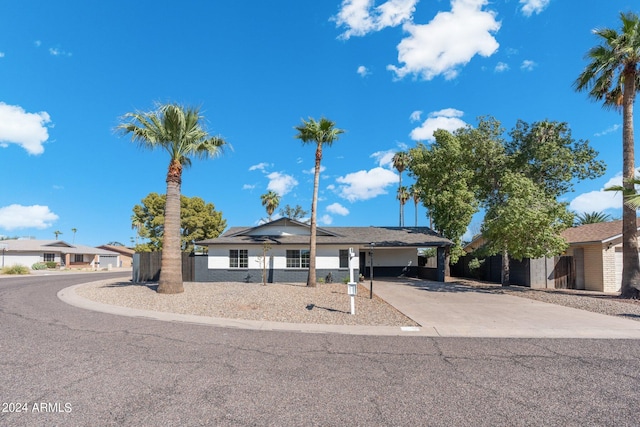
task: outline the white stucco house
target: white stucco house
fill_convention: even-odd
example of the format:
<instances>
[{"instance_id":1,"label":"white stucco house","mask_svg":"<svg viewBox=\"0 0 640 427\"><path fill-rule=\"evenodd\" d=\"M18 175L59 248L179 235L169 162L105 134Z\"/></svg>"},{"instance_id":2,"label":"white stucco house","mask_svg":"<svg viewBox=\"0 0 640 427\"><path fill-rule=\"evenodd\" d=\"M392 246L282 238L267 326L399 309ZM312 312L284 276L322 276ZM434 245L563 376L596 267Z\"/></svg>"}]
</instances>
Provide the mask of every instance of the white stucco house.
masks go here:
<instances>
[{"instance_id":1,"label":"white stucco house","mask_svg":"<svg viewBox=\"0 0 640 427\"><path fill-rule=\"evenodd\" d=\"M201 266L195 274L199 281L213 281L258 282L262 281L264 249L268 247L266 261L268 282L305 282L308 274L310 228L308 224L287 218L281 218L271 222L253 227L233 227L217 238L200 241L196 243L209 248L205 272ZM333 281L342 281L349 276L349 248L354 249L356 274L368 277L372 266L375 277L396 277L402 274L418 275L418 248L438 248L438 266L431 271L431 279L444 281L445 269L445 252L452 242L426 227L372 227L317 227L316 266L318 280L331 277Z\"/></svg>"},{"instance_id":2,"label":"white stucco house","mask_svg":"<svg viewBox=\"0 0 640 427\"><path fill-rule=\"evenodd\" d=\"M107 268L120 266L120 255L116 252L83 245L72 244L59 240L11 239L13 240L0 240L0 265L5 266L21 265L29 268L36 263L54 262L59 266L67 268Z\"/></svg>"}]
</instances>

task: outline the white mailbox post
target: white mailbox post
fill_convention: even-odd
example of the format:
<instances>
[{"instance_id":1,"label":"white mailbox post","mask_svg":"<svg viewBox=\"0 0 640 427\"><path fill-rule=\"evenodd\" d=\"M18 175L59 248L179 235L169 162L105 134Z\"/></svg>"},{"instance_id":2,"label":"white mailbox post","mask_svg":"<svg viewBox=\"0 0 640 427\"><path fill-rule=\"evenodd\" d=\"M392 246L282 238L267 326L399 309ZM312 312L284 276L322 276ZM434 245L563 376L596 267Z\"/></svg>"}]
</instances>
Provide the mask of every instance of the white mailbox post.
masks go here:
<instances>
[{"instance_id":1,"label":"white mailbox post","mask_svg":"<svg viewBox=\"0 0 640 427\"><path fill-rule=\"evenodd\" d=\"M347 285L348 287L348 295L350 296L351 304L351 314L355 316L355 297L357 293L357 284L354 280L354 262L355 254L353 248L349 248L349 281Z\"/></svg>"}]
</instances>

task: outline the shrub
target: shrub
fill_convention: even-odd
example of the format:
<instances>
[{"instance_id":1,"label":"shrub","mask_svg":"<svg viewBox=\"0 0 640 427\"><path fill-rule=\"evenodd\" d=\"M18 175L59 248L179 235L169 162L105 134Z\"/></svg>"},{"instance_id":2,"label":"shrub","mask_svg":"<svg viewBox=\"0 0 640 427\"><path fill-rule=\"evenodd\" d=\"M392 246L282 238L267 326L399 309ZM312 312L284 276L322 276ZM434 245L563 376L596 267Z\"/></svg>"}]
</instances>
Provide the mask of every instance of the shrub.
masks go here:
<instances>
[{"instance_id":1,"label":"shrub","mask_svg":"<svg viewBox=\"0 0 640 427\"><path fill-rule=\"evenodd\" d=\"M57 263L54 261L50 261L46 262L46 267L50 269L55 269L57 267Z\"/></svg>"},{"instance_id":2,"label":"shrub","mask_svg":"<svg viewBox=\"0 0 640 427\"><path fill-rule=\"evenodd\" d=\"M47 266L45 263L41 262L36 262L38 263L34 263L31 267L32 270L43 270L47 268Z\"/></svg>"},{"instance_id":3,"label":"shrub","mask_svg":"<svg viewBox=\"0 0 640 427\"><path fill-rule=\"evenodd\" d=\"M30 271L28 267L21 265L16 264L16 265L11 266L2 268L1 272L3 273L1 274L8 274L25 275L30 273Z\"/></svg>"}]
</instances>

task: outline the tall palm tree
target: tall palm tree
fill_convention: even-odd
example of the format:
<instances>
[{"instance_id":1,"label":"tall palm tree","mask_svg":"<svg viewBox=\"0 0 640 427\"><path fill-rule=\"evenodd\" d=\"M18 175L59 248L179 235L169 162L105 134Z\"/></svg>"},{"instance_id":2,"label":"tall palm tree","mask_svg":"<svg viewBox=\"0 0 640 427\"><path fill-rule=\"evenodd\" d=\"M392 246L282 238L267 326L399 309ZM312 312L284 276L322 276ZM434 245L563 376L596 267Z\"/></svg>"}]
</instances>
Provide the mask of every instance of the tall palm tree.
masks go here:
<instances>
[{"instance_id":1,"label":"tall palm tree","mask_svg":"<svg viewBox=\"0 0 640 427\"><path fill-rule=\"evenodd\" d=\"M317 205L319 182L323 145L331 146L333 142L337 140L344 130L334 127L336 123L323 117L318 122L312 118L308 120L302 119L302 123L294 128L299 132L294 136L305 144L312 143L316 145L313 194L311 211L310 234L310 251L309 270L307 282L307 286L312 287L316 287L316 229Z\"/></svg>"},{"instance_id":2,"label":"tall palm tree","mask_svg":"<svg viewBox=\"0 0 640 427\"><path fill-rule=\"evenodd\" d=\"M402 185L402 174L409 165L410 161L409 153L401 151L395 153L392 160L393 166L399 173L399 180L398 193ZM401 201L400 206L399 226L403 226L404 209L404 205Z\"/></svg>"},{"instance_id":3,"label":"tall palm tree","mask_svg":"<svg viewBox=\"0 0 640 427\"><path fill-rule=\"evenodd\" d=\"M75 237L77 230L77 228L72 228L71 230L73 234L72 244L73 243L75 242Z\"/></svg>"},{"instance_id":4,"label":"tall palm tree","mask_svg":"<svg viewBox=\"0 0 640 427\"><path fill-rule=\"evenodd\" d=\"M117 129L122 135L131 134L132 140L144 148L152 150L159 148L168 152L170 158L166 180L166 197L161 270L157 292L169 294L180 293L184 291L182 276L180 227L182 169L191 165L191 158L213 158L220 154L227 143L221 137L210 136L200 123L203 119L198 108L186 107L176 104L159 105L155 111L126 113Z\"/></svg>"},{"instance_id":5,"label":"tall palm tree","mask_svg":"<svg viewBox=\"0 0 640 427\"><path fill-rule=\"evenodd\" d=\"M594 34L599 37L601 44L590 49L586 56L590 62L576 80L574 84L577 91L588 91L589 97L597 101L602 101L605 108L622 108L623 128L623 187L630 193L633 189L634 167L634 145L633 106L636 94L640 87L640 19L636 13L621 14L622 27L620 32L608 28L594 30ZM638 254L636 215L636 209L625 203L623 207L623 266L621 296L632 297L637 295L640 288L640 264Z\"/></svg>"},{"instance_id":6,"label":"tall palm tree","mask_svg":"<svg viewBox=\"0 0 640 427\"><path fill-rule=\"evenodd\" d=\"M417 185L413 184L409 189L410 194L413 199L414 203L415 211L415 227L419 226L418 225L418 205L421 199L419 189Z\"/></svg>"},{"instance_id":7,"label":"tall palm tree","mask_svg":"<svg viewBox=\"0 0 640 427\"><path fill-rule=\"evenodd\" d=\"M64 234L61 231L57 230L52 233L55 235L55 239L58 240L59 236L59 235Z\"/></svg>"},{"instance_id":8,"label":"tall palm tree","mask_svg":"<svg viewBox=\"0 0 640 427\"><path fill-rule=\"evenodd\" d=\"M280 196L274 191L271 190L261 196L261 200L262 204L266 209L268 216L268 221L270 222L273 213L278 206L280 201Z\"/></svg>"},{"instance_id":9,"label":"tall palm tree","mask_svg":"<svg viewBox=\"0 0 640 427\"><path fill-rule=\"evenodd\" d=\"M400 221L400 227L404 227L404 206L409 199L411 198L411 194L406 186L402 186L398 188L397 195L397 199L399 200L402 211L402 215Z\"/></svg>"},{"instance_id":10,"label":"tall palm tree","mask_svg":"<svg viewBox=\"0 0 640 427\"><path fill-rule=\"evenodd\" d=\"M611 220L611 216L603 212L594 211L589 213L585 212L581 213L576 216L576 220L575 222L576 226L588 224L607 222Z\"/></svg>"}]
</instances>

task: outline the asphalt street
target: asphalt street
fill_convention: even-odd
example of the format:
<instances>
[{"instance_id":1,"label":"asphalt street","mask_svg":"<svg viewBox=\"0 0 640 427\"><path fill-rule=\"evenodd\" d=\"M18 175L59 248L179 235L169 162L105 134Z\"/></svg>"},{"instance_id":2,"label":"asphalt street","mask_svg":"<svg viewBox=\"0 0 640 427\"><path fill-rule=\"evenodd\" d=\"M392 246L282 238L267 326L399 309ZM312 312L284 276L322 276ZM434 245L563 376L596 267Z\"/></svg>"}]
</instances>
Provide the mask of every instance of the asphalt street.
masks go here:
<instances>
[{"instance_id":1,"label":"asphalt street","mask_svg":"<svg viewBox=\"0 0 640 427\"><path fill-rule=\"evenodd\" d=\"M86 310L65 304L56 297L58 291L71 285L118 276L121 272L0 279L0 426L334 426L527 426L638 425L637 398L640 394L640 340L400 337L396 336L368 336L247 330L119 316Z\"/></svg>"}]
</instances>

